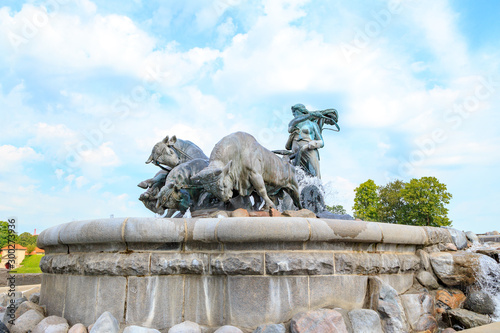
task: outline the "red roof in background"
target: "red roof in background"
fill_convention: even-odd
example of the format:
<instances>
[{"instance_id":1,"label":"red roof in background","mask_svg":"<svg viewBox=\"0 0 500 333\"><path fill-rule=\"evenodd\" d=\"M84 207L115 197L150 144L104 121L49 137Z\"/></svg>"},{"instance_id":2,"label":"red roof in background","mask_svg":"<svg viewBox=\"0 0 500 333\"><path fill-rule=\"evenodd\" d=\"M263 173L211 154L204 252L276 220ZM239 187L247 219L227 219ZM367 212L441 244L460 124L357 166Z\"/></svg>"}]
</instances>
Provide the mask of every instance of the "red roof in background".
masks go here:
<instances>
[{"instance_id":1,"label":"red roof in background","mask_svg":"<svg viewBox=\"0 0 500 333\"><path fill-rule=\"evenodd\" d=\"M27 248L22 246L18 244L14 244L14 248L17 249L26 250ZM8 244L7 246L3 247L2 250L8 250L9 248Z\"/></svg>"},{"instance_id":2,"label":"red roof in background","mask_svg":"<svg viewBox=\"0 0 500 333\"><path fill-rule=\"evenodd\" d=\"M45 252L44 250L37 247L36 246L35 250L28 254L29 255L44 254Z\"/></svg>"}]
</instances>

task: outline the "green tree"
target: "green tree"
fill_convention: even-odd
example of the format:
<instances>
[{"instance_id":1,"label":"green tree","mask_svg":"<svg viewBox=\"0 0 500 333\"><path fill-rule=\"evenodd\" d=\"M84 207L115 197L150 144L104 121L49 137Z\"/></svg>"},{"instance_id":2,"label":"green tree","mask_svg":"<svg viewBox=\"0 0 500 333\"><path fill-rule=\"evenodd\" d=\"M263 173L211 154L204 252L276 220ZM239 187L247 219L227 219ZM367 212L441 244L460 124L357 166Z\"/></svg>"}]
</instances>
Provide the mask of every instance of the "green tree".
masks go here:
<instances>
[{"instance_id":1,"label":"green tree","mask_svg":"<svg viewBox=\"0 0 500 333\"><path fill-rule=\"evenodd\" d=\"M452 221L447 216L448 210L444 204L448 204L452 196L447 190L446 185L439 182L437 178L433 177L423 177L419 179L412 179L407 183L401 191L401 195L403 200L407 206L405 224L440 227L441 226L450 226Z\"/></svg>"},{"instance_id":2,"label":"green tree","mask_svg":"<svg viewBox=\"0 0 500 333\"><path fill-rule=\"evenodd\" d=\"M365 182L361 184L354 190L355 192L354 206L353 207L354 217L359 218L366 221L378 221L378 213L379 199L377 193L377 186L373 180L370 179Z\"/></svg>"},{"instance_id":3,"label":"green tree","mask_svg":"<svg viewBox=\"0 0 500 333\"><path fill-rule=\"evenodd\" d=\"M8 240L9 228L8 230L9 223L5 221L0 221L0 248L2 248L6 246L8 242ZM13 237L11 237L13 241L17 243L18 241L18 236L16 235Z\"/></svg>"},{"instance_id":4,"label":"green tree","mask_svg":"<svg viewBox=\"0 0 500 333\"><path fill-rule=\"evenodd\" d=\"M381 222L394 223L404 224L407 217L407 207L406 203L403 199L402 195L402 191L405 187L405 183L400 180L396 180L391 182L384 186L379 186L378 191L379 201L380 199L378 210L378 216Z\"/></svg>"},{"instance_id":5,"label":"green tree","mask_svg":"<svg viewBox=\"0 0 500 333\"><path fill-rule=\"evenodd\" d=\"M330 206L326 205L326 209L331 212L335 214L343 215L348 214L342 205L334 205Z\"/></svg>"},{"instance_id":6,"label":"green tree","mask_svg":"<svg viewBox=\"0 0 500 333\"><path fill-rule=\"evenodd\" d=\"M26 247L29 245L33 244L37 244L36 243L37 236L34 236L28 232L23 232L18 236L19 238L19 244Z\"/></svg>"},{"instance_id":7,"label":"green tree","mask_svg":"<svg viewBox=\"0 0 500 333\"><path fill-rule=\"evenodd\" d=\"M27 246L27 251L26 249L27 254L29 254L35 250L36 246L35 244L30 244L28 245Z\"/></svg>"}]
</instances>

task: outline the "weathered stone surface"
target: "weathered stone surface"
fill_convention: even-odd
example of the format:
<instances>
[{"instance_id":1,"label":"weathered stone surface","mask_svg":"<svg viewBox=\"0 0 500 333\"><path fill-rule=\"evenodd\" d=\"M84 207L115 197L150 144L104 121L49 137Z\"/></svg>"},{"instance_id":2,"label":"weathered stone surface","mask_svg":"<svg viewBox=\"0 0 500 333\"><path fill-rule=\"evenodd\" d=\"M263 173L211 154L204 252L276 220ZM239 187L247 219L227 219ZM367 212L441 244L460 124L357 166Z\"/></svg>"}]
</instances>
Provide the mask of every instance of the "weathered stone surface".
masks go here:
<instances>
[{"instance_id":1,"label":"weathered stone surface","mask_svg":"<svg viewBox=\"0 0 500 333\"><path fill-rule=\"evenodd\" d=\"M208 273L208 254L198 253L192 253L188 254L182 253L151 253L151 273L154 275L189 274L199 274Z\"/></svg>"},{"instance_id":2,"label":"weathered stone surface","mask_svg":"<svg viewBox=\"0 0 500 333\"><path fill-rule=\"evenodd\" d=\"M308 278L300 276L284 276L280 277L272 276L227 276L227 290L225 308L226 313L224 317L227 324L242 328L253 328L259 323L280 323L289 320L293 314L302 311L307 310L309 297L308 292Z\"/></svg>"},{"instance_id":3,"label":"weathered stone surface","mask_svg":"<svg viewBox=\"0 0 500 333\"><path fill-rule=\"evenodd\" d=\"M282 216L289 217L293 217L312 218L316 218L316 214L313 212L307 209L302 209L297 211L291 210L285 210L282 214Z\"/></svg>"},{"instance_id":4,"label":"weathered stone surface","mask_svg":"<svg viewBox=\"0 0 500 333\"><path fill-rule=\"evenodd\" d=\"M68 277L58 274L44 274L42 278L42 288L40 294L40 303L46 306L47 313L54 315L62 316L64 307Z\"/></svg>"},{"instance_id":5,"label":"weathered stone surface","mask_svg":"<svg viewBox=\"0 0 500 333\"><path fill-rule=\"evenodd\" d=\"M457 324L465 328L471 328L480 326L485 325L491 322L491 319L487 315L475 313L471 311L464 309L455 309L446 311L443 315L443 318L450 321L453 325Z\"/></svg>"},{"instance_id":6,"label":"weathered stone surface","mask_svg":"<svg viewBox=\"0 0 500 333\"><path fill-rule=\"evenodd\" d=\"M428 237L428 241L427 245L429 245L441 243L447 243L452 241L451 235L450 234L448 230L444 228L428 227L420 227L423 228L426 232Z\"/></svg>"},{"instance_id":7,"label":"weathered stone surface","mask_svg":"<svg viewBox=\"0 0 500 333\"><path fill-rule=\"evenodd\" d=\"M185 277L185 299L187 300L184 305L184 320L195 322L199 324L214 327L223 325L224 307L224 280L219 277L191 275Z\"/></svg>"},{"instance_id":8,"label":"weathered stone surface","mask_svg":"<svg viewBox=\"0 0 500 333\"><path fill-rule=\"evenodd\" d=\"M466 299L466 297L462 291L458 290L451 289L449 290L438 290L435 297L436 301L436 306L443 308L446 310L459 308L463 304Z\"/></svg>"},{"instance_id":9,"label":"weathered stone surface","mask_svg":"<svg viewBox=\"0 0 500 333\"><path fill-rule=\"evenodd\" d=\"M480 242L478 237L475 233L471 231L467 231L465 234L468 240L469 240L474 244L479 244Z\"/></svg>"},{"instance_id":10,"label":"weathered stone surface","mask_svg":"<svg viewBox=\"0 0 500 333\"><path fill-rule=\"evenodd\" d=\"M489 294L483 291L472 291L468 296L464 304L464 308L477 313L484 314L493 314L495 311L495 304L493 300Z\"/></svg>"},{"instance_id":11,"label":"weathered stone surface","mask_svg":"<svg viewBox=\"0 0 500 333\"><path fill-rule=\"evenodd\" d=\"M247 210L243 208L240 208L235 210L231 213L231 217L248 217L250 216L248 211Z\"/></svg>"},{"instance_id":12,"label":"weathered stone surface","mask_svg":"<svg viewBox=\"0 0 500 333\"><path fill-rule=\"evenodd\" d=\"M94 304L96 316L107 311L111 313L116 318L123 318L125 309L124 305L126 300L127 278L119 276L99 276L96 297L96 301Z\"/></svg>"},{"instance_id":13,"label":"weathered stone surface","mask_svg":"<svg viewBox=\"0 0 500 333\"><path fill-rule=\"evenodd\" d=\"M261 325L256 328L253 332L254 333L286 333L286 330L285 325L281 324L264 324L266 325Z\"/></svg>"},{"instance_id":14,"label":"weathered stone surface","mask_svg":"<svg viewBox=\"0 0 500 333\"><path fill-rule=\"evenodd\" d=\"M443 333L451 333L456 332L456 330L452 328L447 328L442 331L440 332Z\"/></svg>"},{"instance_id":15,"label":"weathered stone surface","mask_svg":"<svg viewBox=\"0 0 500 333\"><path fill-rule=\"evenodd\" d=\"M461 231L458 230L453 228L445 227L450 233L453 242L457 247L460 251L461 250L467 247L467 240L465 232Z\"/></svg>"},{"instance_id":16,"label":"weathered stone surface","mask_svg":"<svg viewBox=\"0 0 500 333\"><path fill-rule=\"evenodd\" d=\"M29 297L29 301L36 304L39 304L40 293L38 292L39 293L34 293Z\"/></svg>"},{"instance_id":17,"label":"weathered stone surface","mask_svg":"<svg viewBox=\"0 0 500 333\"><path fill-rule=\"evenodd\" d=\"M377 223L358 221L346 221L327 219L312 219L308 219L310 226L311 241L318 242L343 241L347 243L356 242L362 242L377 243L382 240L382 232ZM329 244L336 244L334 243L326 243Z\"/></svg>"},{"instance_id":18,"label":"weathered stone surface","mask_svg":"<svg viewBox=\"0 0 500 333\"><path fill-rule=\"evenodd\" d=\"M55 316L49 316L38 323L33 330L32 333L67 333L69 328L67 320L61 317Z\"/></svg>"},{"instance_id":19,"label":"weathered stone surface","mask_svg":"<svg viewBox=\"0 0 500 333\"><path fill-rule=\"evenodd\" d=\"M416 255L418 255L420 259L421 266L425 271L429 271L432 269L431 266L429 256L429 254L425 251L421 249L420 249L416 251Z\"/></svg>"},{"instance_id":20,"label":"weathered stone surface","mask_svg":"<svg viewBox=\"0 0 500 333\"><path fill-rule=\"evenodd\" d=\"M322 333L326 332L335 333L348 333L344 320L341 314L335 310L321 309L312 311L299 313L292 318L290 325L290 333Z\"/></svg>"},{"instance_id":21,"label":"weathered stone surface","mask_svg":"<svg viewBox=\"0 0 500 333\"><path fill-rule=\"evenodd\" d=\"M120 331L119 328L119 324L116 318L112 316L112 314L108 312L104 312L97 320L93 325L89 333L117 333Z\"/></svg>"},{"instance_id":22,"label":"weathered stone surface","mask_svg":"<svg viewBox=\"0 0 500 333\"><path fill-rule=\"evenodd\" d=\"M149 273L149 253L130 253L126 254L114 253L93 253L84 255L82 259L83 261L83 269L86 275L121 275L125 276L144 275Z\"/></svg>"},{"instance_id":23,"label":"weathered stone surface","mask_svg":"<svg viewBox=\"0 0 500 333\"><path fill-rule=\"evenodd\" d=\"M30 301L25 301L20 304L15 313L16 318L20 317L21 315L30 310L35 310L37 311L44 316L45 314L44 309L37 304L34 303Z\"/></svg>"},{"instance_id":24,"label":"weathered stone surface","mask_svg":"<svg viewBox=\"0 0 500 333\"><path fill-rule=\"evenodd\" d=\"M441 251L456 251L458 250L455 244L451 243L446 243L444 244L439 244Z\"/></svg>"},{"instance_id":25,"label":"weathered stone surface","mask_svg":"<svg viewBox=\"0 0 500 333\"><path fill-rule=\"evenodd\" d=\"M412 287L414 280L414 274L383 274L377 276L382 282L390 286L395 289L398 294L402 294L408 291Z\"/></svg>"},{"instance_id":26,"label":"weathered stone surface","mask_svg":"<svg viewBox=\"0 0 500 333\"><path fill-rule=\"evenodd\" d=\"M126 316L125 320L127 325L149 326L161 330L171 327L176 323L181 323L183 302L178 300L183 300L184 281L184 277L176 275L172 276L130 277L128 278L127 301Z\"/></svg>"},{"instance_id":27,"label":"weathered stone surface","mask_svg":"<svg viewBox=\"0 0 500 333\"><path fill-rule=\"evenodd\" d=\"M161 332L155 329L137 326L131 325L133 326L129 326L124 329L123 333L159 333Z\"/></svg>"},{"instance_id":28,"label":"weathered stone surface","mask_svg":"<svg viewBox=\"0 0 500 333\"><path fill-rule=\"evenodd\" d=\"M266 261L266 268L267 274L274 275L328 275L333 274L333 258L332 254L326 253L298 253L288 252L286 253L266 253L265 259Z\"/></svg>"},{"instance_id":29,"label":"weathered stone surface","mask_svg":"<svg viewBox=\"0 0 500 333\"><path fill-rule=\"evenodd\" d=\"M226 253L219 255L212 255L211 260L211 266L212 274L241 275L264 275L263 254L251 253Z\"/></svg>"},{"instance_id":30,"label":"weathered stone surface","mask_svg":"<svg viewBox=\"0 0 500 333\"><path fill-rule=\"evenodd\" d=\"M39 312L35 310L29 310L15 320L13 325L11 326L10 331L12 333L25 333L33 330L38 323L44 319L43 315Z\"/></svg>"},{"instance_id":31,"label":"weathered stone surface","mask_svg":"<svg viewBox=\"0 0 500 333\"><path fill-rule=\"evenodd\" d=\"M168 331L168 333L202 333L201 328L198 324L190 321L186 321L179 324L172 326Z\"/></svg>"},{"instance_id":32,"label":"weathered stone surface","mask_svg":"<svg viewBox=\"0 0 500 333\"><path fill-rule=\"evenodd\" d=\"M70 325L72 325L80 322L88 325L89 324L96 321L97 317L100 313L95 313L97 287L100 276L62 275L67 280L68 288L64 296L64 316L68 321ZM48 310L48 314L54 314L49 311ZM63 316L58 314L56 315Z\"/></svg>"},{"instance_id":33,"label":"weathered stone surface","mask_svg":"<svg viewBox=\"0 0 500 333\"><path fill-rule=\"evenodd\" d=\"M480 271L480 261L481 254L460 251L452 253L443 253L439 252L430 254L430 260L434 271L438 278L445 284L449 286L466 285L472 285L475 281L475 272Z\"/></svg>"},{"instance_id":34,"label":"weathered stone surface","mask_svg":"<svg viewBox=\"0 0 500 333\"><path fill-rule=\"evenodd\" d=\"M380 318L377 312L373 310L365 309L355 309L348 313L352 326L354 332L359 333L383 333Z\"/></svg>"},{"instance_id":35,"label":"weathered stone surface","mask_svg":"<svg viewBox=\"0 0 500 333\"><path fill-rule=\"evenodd\" d=\"M419 333L434 333L438 331L438 325L437 321L434 316L433 316L429 314L425 314L420 317L416 323L412 326L414 330L414 332Z\"/></svg>"},{"instance_id":36,"label":"weathered stone surface","mask_svg":"<svg viewBox=\"0 0 500 333\"><path fill-rule=\"evenodd\" d=\"M428 319L429 315L432 318L435 312L435 305L434 298L430 295L426 293L421 293L419 294L409 294L401 295L400 298L404 307L407 320L411 327L415 331L424 331L428 330L433 331L437 329L437 322Z\"/></svg>"},{"instance_id":37,"label":"weathered stone surface","mask_svg":"<svg viewBox=\"0 0 500 333\"><path fill-rule=\"evenodd\" d=\"M50 264L51 265L47 272L49 273L62 274L83 274L83 254L75 254L69 253L71 254L60 254L52 256L52 260ZM50 263L48 262L45 264L47 265Z\"/></svg>"},{"instance_id":38,"label":"weathered stone surface","mask_svg":"<svg viewBox=\"0 0 500 333\"><path fill-rule=\"evenodd\" d=\"M336 276L309 276L310 302L310 308L333 307L337 307L349 310L363 307L367 288L367 276L336 275Z\"/></svg>"},{"instance_id":39,"label":"weathered stone surface","mask_svg":"<svg viewBox=\"0 0 500 333\"><path fill-rule=\"evenodd\" d=\"M10 333L10 332L7 326L1 321L0 322L0 333ZM283 333L285 333L284 330Z\"/></svg>"},{"instance_id":40,"label":"weathered stone surface","mask_svg":"<svg viewBox=\"0 0 500 333\"><path fill-rule=\"evenodd\" d=\"M500 263L500 249L488 248L481 248L474 251L481 254L486 255L492 258L498 262L496 263Z\"/></svg>"},{"instance_id":41,"label":"weathered stone surface","mask_svg":"<svg viewBox=\"0 0 500 333\"><path fill-rule=\"evenodd\" d=\"M69 329L68 333L87 333L87 329L83 324L79 323L74 325Z\"/></svg>"},{"instance_id":42,"label":"weathered stone surface","mask_svg":"<svg viewBox=\"0 0 500 333\"><path fill-rule=\"evenodd\" d=\"M399 272L400 266L400 262L398 256L394 254L361 253L340 253L335 255L335 270L337 274L360 274L364 275L383 274L394 274Z\"/></svg>"},{"instance_id":43,"label":"weathered stone surface","mask_svg":"<svg viewBox=\"0 0 500 333\"><path fill-rule=\"evenodd\" d=\"M217 329L214 333L243 333L240 329L234 326L226 325Z\"/></svg>"},{"instance_id":44,"label":"weathered stone surface","mask_svg":"<svg viewBox=\"0 0 500 333\"><path fill-rule=\"evenodd\" d=\"M406 244L426 244L428 240L427 234L423 228L415 226L404 225L385 223L378 223L378 225L382 231L383 236L383 240L385 243Z\"/></svg>"},{"instance_id":45,"label":"weathered stone surface","mask_svg":"<svg viewBox=\"0 0 500 333\"><path fill-rule=\"evenodd\" d=\"M388 333L393 332L407 332L409 329L404 310L396 290L390 286L384 283L378 277L369 277L367 296L365 307L375 310L378 312L382 321L382 325L384 332Z\"/></svg>"},{"instance_id":46,"label":"weathered stone surface","mask_svg":"<svg viewBox=\"0 0 500 333\"><path fill-rule=\"evenodd\" d=\"M432 289L437 289L439 288L439 284L436 279L430 272L421 270L416 276L416 278L420 284L421 284L425 287Z\"/></svg>"}]
</instances>

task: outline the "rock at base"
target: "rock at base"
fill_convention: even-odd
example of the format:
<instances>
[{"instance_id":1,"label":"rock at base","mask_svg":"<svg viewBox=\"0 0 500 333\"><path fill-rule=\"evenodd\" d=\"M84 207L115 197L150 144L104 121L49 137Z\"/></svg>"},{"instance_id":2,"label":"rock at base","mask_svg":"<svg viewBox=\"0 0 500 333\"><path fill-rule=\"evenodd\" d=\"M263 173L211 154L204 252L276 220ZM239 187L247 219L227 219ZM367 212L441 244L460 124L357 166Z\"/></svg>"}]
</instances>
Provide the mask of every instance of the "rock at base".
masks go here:
<instances>
[{"instance_id":1,"label":"rock at base","mask_svg":"<svg viewBox=\"0 0 500 333\"><path fill-rule=\"evenodd\" d=\"M21 315L30 310L35 310L39 312L40 314L45 315L44 310L44 309L37 304L33 302L29 301L24 301L26 302L21 303L15 313L16 318L19 318Z\"/></svg>"},{"instance_id":2,"label":"rock at base","mask_svg":"<svg viewBox=\"0 0 500 333\"><path fill-rule=\"evenodd\" d=\"M246 209L242 208L239 208L231 212L231 217L248 217L250 216L248 211Z\"/></svg>"},{"instance_id":3,"label":"rock at base","mask_svg":"<svg viewBox=\"0 0 500 333\"><path fill-rule=\"evenodd\" d=\"M302 209L297 211L291 210L285 210L282 214L282 216L287 217L293 217L312 218L316 218L316 214L310 210L306 209Z\"/></svg>"},{"instance_id":4,"label":"rock at base","mask_svg":"<svg viewBox=\"0 0 500 333\"><path fill-rule=\"evenodd\" d=\"M39 312L35 310L29 310L23 314L18 318L14 322L10 330L11 333L25 333L33 330L38 323L44 319L43 315Z\"/></svg>"},{"instance_id":5,"label":"rock at base","mask_svg":"<svg viewBox=\"0 0 500 333\"><path fill-rule=\"evenodd\" d=\"M201 327L196 323L190 321L186 321L179 324L175 325L168 330L168 333L201 333Z\"/></svg>"},{"instance_id":6,"label":"rock at base","mask_svg":"<svg viewBox=\"0 0 500 333\"><path fill-rule=\"evenodd\" d=\"M416 276L416 278L420 284L421 284L425 287L432 289L437 289L439 288L439 284L435 277L430 273L427 271L420 271Z\"/></svg>"},{"instance_id":7,"label":"rock at base","mask_svg":"<svg viewBox=\"0 0 500 333\"><path fill-rule=\"evenodd\" d=\"M107 312L104 312L92 326L91 330L90 328L90 333L117 333L120 331L119 328L119 324L117 320L111 313L106 311Z\"/></svg>"},{"instance_id":8,"label":"rock at base","mask_svg":"<svg viewBox=\"0 0 500 333\"><path fill-rule=\"evenodd\" d=\"M418 294L406 294L400 296L403 304L408 322L413 330L417 332L435 332L437 329L437 322L434 317L435 309L435 305L434 298L427 293L420 293Z\"/></svg>"},{"instance_id":9,"label":"rock at base","mask_svg":"<svg viewBox=\"0 0 500 333\"><path fill-rule=\"evenodd\" d=\"M132 325L133 326L129 326L124 329L123 333L159 333L161 332L155 329L143 327Z\"/></svg>"},{"instance_id":10,"label":"rock at base","mask_svg":"<svg viewBox=\"0 0 500 333\"><path fill-rule=\"evenodd\" d=\"M36 293L32 294L29 298L29 301L35 303L35 304L39 304L40 293Z\"/></svg>"},{"instance_id":11,"label":"rock at base","mask_svg":"<svg viewBox=\"0 0 500 333\"><path fill-rule=\"evenodd\" d=\"M495 304L490 295L483 291L477 291L470 293L467 299L464 304L464 308L477 313L484 314L493 314L495 311Z\"/></svg>"},{"instance_id":12,"label":"rock at base","mask_svg":"<svg viewBox=\"0 0 500 333\"><path fill-rule=\"evenodd\" d=\"M491 322L490 318L486 315L475 313L471 311L464 309L456 309L447 311L443 314L443 318L450 321L453 325L457 324L467 329L470 328L482 326L487 324Z\"/></svg>"},{"instance_id":13,"label":"rock at base","mask_svg":"<svg viewBox=\"0 0 500 333\"><path fill-rule=\"evenodd\" d=\"M225 325L217 329L214 333L243 333L240 329L234 326L229 325Z\"/></svg>"},{"instance_id":14,"label":"rock at base","mask_svg":"<svg viewBox=\"0 0 500 333\"><path fill-rule=\"evenodd\" d=\"M284 325L282 324L268 324L264 325L261 325L254 330L253 333L286 333L286 329Z\"/></svg>"},{"instance_id":15,"label":"rock at base","mask_svg":"<svg viewBox=\"0 0 500 333\"><path fill-rule=\"evenodd\" d=\"M340 313L334 310L322 309L318 309L318 310L300 313L293 317L290 324L290 329L291 333L322 333L326 332L333 333L348 333L343 317Z\"/></svg>"},{"instance_id":16,"label":"rock at base","mask_svg":"<svg viewBox=\"0 0 500 333\"><path fill-rule=\"evenodd\" d=\"M377 312L373 310L365 309L357 309L351 311L348 313L352 326L354 332L359 333L383 333L380 318Z\"/></svg>"},{"instance_id":17,"label":"rock at base","mask_svg":"<svg viewBox=\"0 0 500 333\"><path fill-rule=\"evenodd\" d=\"M436 301L436 306L440 308L444 308L446 310L454 309L459 308L463 304L466 299L465 295L462 291L458 290L451 289L449 290L438 290L435 297Z\"/></svg>"},{"instance_id":18,"label":"rock at base","mask_svg":"<svg viewBox=\"0 0 500 333\"><path fill-rule=\"evenodd\" d=\"M47 332L54 333L64 333L68 332L69 326L67 320L64 318L56 316L49 316L38 323L34 329L33 329L32 333L43 333Z\"/></svg>"},{"instance_id":19,"label":"rock at base","mask_svg":"<svg viewBox=\"0 0 500 333\"><path fill-rule=\"evenodd\" d=\"M87 329L83 324L79 323L73 325L68 332L69 333L87 333Z\"/></svg>"},{"instance_id":20,"label":"rock at base","mask_svg":"<svg viewBox=\"0 0 500 333\"><path fill-rule=\"evenodd\" d=\"M470 285L475 282L475 273L480 271L480 259L483 255L476 253L472 253L463 251L451 252L438 252L429 254L432 267L437 277L447 286Z\"/></svg>"},{"instance_id":21,"label":"rock at base","mask_svg":"<svg viewBox=\"0 0 500 333\"><path fill-rule=\"evenodd\" d=\"M7 327L4 323L0 321L0 333L10 333L9 329ZM284 333L284 331L282 332Z\"/></svg>"}]
</instances>

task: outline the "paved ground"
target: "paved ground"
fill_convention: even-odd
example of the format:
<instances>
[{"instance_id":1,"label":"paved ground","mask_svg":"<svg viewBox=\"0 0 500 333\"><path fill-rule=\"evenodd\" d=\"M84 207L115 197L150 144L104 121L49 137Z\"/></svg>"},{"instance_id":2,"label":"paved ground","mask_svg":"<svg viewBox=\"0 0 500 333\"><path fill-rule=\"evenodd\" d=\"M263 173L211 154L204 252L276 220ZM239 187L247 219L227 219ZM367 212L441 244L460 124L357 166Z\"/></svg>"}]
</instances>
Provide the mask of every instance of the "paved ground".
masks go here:
<instances>
[{"instance_id":1,"label":"paved ground","mask_svg":"<svg viewBox=\"0 0 500 333\"><path fill-rule=\"evenodd\" d=\"M36 284L38 285L32 285L16 286L16 291L19 292L19 291L23 293L23 297L24 296L29 299L29 296L34 293L39 292L40 292L40 284ZM7 293L9 289L9 287L0 287L0 294L5 293Z\"/></svg>"}]
</instances>

